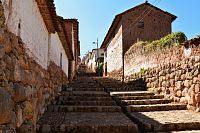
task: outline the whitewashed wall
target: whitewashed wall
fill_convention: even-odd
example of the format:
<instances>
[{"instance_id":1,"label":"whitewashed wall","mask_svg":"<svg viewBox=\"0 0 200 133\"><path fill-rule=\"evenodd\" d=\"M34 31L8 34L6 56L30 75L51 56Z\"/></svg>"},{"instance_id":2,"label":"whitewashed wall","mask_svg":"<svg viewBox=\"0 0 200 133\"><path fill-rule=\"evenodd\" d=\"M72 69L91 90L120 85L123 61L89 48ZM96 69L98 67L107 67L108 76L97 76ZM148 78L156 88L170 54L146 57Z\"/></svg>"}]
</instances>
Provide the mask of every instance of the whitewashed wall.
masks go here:
<instances>
[{"instance_id":1,"label":"whitewashed wall","mask_svg":"<svg viewBox=\"0 0 200 133\"><path fill-rule=\"evenodd\" d=\"M61 56L61 52L62 54L62 68L66 75L68 76L68 67L69 65L68 58L63 47L62 42L61 42L57 33L53 34L51 34L51 38L50 53L50 61L53 61L56 65L60 66Z\"/></svg>"},{"instance_id":2,"label":"whitewashed wall","mask_svg":"<svg viewBox=\"0 0 200 133\"><path fill-rule=\"evenodd\" d=\"M36 60L43 68L47 69L48 61L48 32L45 24L41 15L39 11L39 9L35 0L1 0L4 6L5 15L6 19L6 23L10 31L18 36L20 36L25 44L26 44L26 49L28 54Z\"/></svg>"}]
</instances>

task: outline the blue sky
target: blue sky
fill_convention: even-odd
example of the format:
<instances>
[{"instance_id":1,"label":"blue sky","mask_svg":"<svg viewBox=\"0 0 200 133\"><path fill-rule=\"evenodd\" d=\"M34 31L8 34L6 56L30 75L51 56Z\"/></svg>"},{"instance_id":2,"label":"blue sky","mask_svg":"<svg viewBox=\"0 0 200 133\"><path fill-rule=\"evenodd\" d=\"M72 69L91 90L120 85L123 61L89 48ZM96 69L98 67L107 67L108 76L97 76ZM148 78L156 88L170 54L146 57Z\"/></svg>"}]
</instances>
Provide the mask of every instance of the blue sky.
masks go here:
<instances>
[{"instance_id":1,"label":"blue sky","mask_svg":"<svg viewBox=\"0 0 200 133\"><path fill-rule=\"evenodd\" d=\"M116 15L128 9L138 5L145 2L145 0L55 0L57 14L66 18L77 18L80 24L80 32L79 37L80 35L81 49L81 58L85 55L88 50L90 51L94 48L97 46L91 42L95 42L98 36L99 40L99 46L100 46L113 20ZM186 34L189 39L194 37L200 33L200 15L199 10L200 0L162 0L158 3L154 4L156 0L149 0L149 3L153 4L158 7L175 15L178 17L173 23L172 27L173 32L178 31L182 31Z\"/></svg>"}]
</instances>

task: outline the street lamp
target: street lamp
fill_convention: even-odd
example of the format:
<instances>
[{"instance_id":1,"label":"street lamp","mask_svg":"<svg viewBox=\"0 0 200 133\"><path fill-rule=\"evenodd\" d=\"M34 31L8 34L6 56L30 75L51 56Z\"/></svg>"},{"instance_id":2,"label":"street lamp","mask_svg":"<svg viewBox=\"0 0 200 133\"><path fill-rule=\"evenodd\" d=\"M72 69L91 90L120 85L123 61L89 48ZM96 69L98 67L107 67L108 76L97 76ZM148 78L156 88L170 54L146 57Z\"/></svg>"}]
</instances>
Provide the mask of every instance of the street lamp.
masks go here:
<instances>
[{"instance_id":1,"label":"street lamp","mask_svg":"<svg viewBox=\"0 0 200 133\"><path fill-rule=\"evenodd\" d=\"M97 45L97 58L96 56L97 60L99 55L98 50L98 36L97 38L97 42L94 42L92 43Z\"/></svg>"},{"instance_id":2,"label":"street lamp","mask_svg":"<svg viewBox=\"0 0 200 133\"><path fill-rule=\"evenodd\" d=\"M99 64L98 65L99 51L98 51L98 37L97 37L97 42L93 42L93 44L96 44L97 45L96 65L98 69ZM97 73L100 73L97 71ZM99 70L97 69L97 70ZM98 75L100 75L98 74Z\"/></svg>"}]
</instances>

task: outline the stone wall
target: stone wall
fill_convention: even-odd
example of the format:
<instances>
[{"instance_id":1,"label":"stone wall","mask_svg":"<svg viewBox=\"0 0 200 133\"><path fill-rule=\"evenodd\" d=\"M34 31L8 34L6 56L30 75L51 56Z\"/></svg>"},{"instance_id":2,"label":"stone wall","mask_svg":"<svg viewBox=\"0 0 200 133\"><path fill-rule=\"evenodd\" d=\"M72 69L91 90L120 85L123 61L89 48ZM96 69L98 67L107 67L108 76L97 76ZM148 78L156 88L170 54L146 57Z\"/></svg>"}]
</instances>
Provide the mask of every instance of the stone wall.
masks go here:
<instances>
[{"instance_id":1,"label":"stone wall","mask_svg":"<svg viewBox=\"0 0 200 133\"><path fill-rule=\"evenodd\" d=\"M34 128L36 128L36 122L44 112L46 106L49 102L61 89L62 84L68 83L67 77L60 67L56 66L54 63L50 63L47 69L44 68L35 61L35 59L26 53L26 44L22 40L14 34L8 31L7 27L4 25L5 19L2 6L0 9L0 43L0 132L9 132L14 133L16 128L20 133L25 132L33 132Z\"/></svg>"},{"instance_id":2,"label":"stone wall","mask_svg":"<svg viewBox=\"0 0 200 133\"><path fill-rule=\"evenodd\" d=\"M146 68L151 68L161 66L159 65L170 63L174 63L180 61L185 58L183 52L184 48L181 48L177 46L167 47L162 49L160 48L156 49L152 51L145 51L142 45L140 44L143 42L139 42L135 44L126 52L124 59L125 65L125 74L126 76L136 73L134 72L139 72L141 68L148 69Z\"/></svg>"},{"instance_id":3,"label":"stone wall","mask_svg":"<svg viewBox=\"0 0 200 133\"><path fill-rule=\"evenodd\" d=\"M200 56L200 46L194 47L192 49L192 53L190 57L184 57L183 55L184 48L182 47L178 47L174 46L176 47L167 48L165 53L164 49L159 52L155 51L151 54L149 54L149 59L156 64L155 67L152 67L138 73L136 73L126 77L126 81L132 81L140 79L142 77L150 91L152 91L156 93L163 94L168 98L169 98L175 101L176 102L186 103L189 110L193 110L200 111ZM135 65L132 61L133 65L132 67L139 66L140 62L136 62L136 64ZM144 64L148 59L144 59L141 64ZM140 56L142 55L138 55L138 57ZM141 60L143 59L142 57Z\"/></svg>"}]
</instances>

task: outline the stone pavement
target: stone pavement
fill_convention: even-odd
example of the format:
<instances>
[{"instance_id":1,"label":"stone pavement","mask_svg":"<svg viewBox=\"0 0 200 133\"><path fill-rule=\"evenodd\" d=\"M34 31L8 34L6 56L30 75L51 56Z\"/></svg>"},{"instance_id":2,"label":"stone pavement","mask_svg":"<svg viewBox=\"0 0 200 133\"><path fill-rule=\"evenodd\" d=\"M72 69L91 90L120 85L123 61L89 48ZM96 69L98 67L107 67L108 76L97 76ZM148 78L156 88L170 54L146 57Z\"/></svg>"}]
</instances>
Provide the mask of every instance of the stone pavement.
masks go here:
<instances>
[{"instance_id":1,"label":"stone pavement","mask_svg":"<svg viewBox=\"0 0 200 133\"><path fill-rule=\"evenodd\" d=\"M163 95L156 95L153 93L146 91L135 91L133 86L132 91L124 89L124 88L119 91L119 89L112 88L111 86L116 83L116 84L119 82L108 78L96 78L97 81L101 83L110 94L117 102L122 108L125 114L136 123L137 123L141 133L146 133L144 132L153 133L196 133L200 133L200 113L192 112L188 112L190 111L186 110L186 105L172 102L171 100L166 98L165 99ZM130 88L132 87L127 87Z\"/></svg>"},{"instance_id":2,"label":"stone pavement","mask_svg":"<svg viewBox=\"0 0 200 133\"><path fill-rule=\"evenodd\" d=\"M42 118L38 121L37 128L37 133L138 133L136 132L143 133L200 133L200 114L195 112L188 111L185 104L175 103L161 95L159 95L143 90L145 90L138 82L136 86L124 85L119 81L108 78L101 78L93 77L95 74L86 74L82 73L69 86L65 87L46 109L46 111Z\"/></svg>"},{"instance_id":3,"label":"stone pavement","mask_svg":"<svg viewBox=\"0 0 200 133\"><path fill-rule=\"evenodd\" d=\"M122 112L121 107L116 104L116 103L109 94L110 93L105 92L103 87L96 82L91 76L93 74L87 74L87 76L84 74L80 74L77 79L73 81L73 83L63 89L57 97L51 103L47 108L45 113L42 118L38 121L37 126L37 132L40 133L136 133L138 132L136 124L135 124Z\"/></svg>"}]
</instances>

